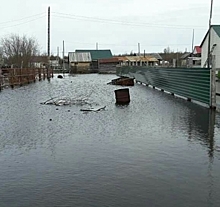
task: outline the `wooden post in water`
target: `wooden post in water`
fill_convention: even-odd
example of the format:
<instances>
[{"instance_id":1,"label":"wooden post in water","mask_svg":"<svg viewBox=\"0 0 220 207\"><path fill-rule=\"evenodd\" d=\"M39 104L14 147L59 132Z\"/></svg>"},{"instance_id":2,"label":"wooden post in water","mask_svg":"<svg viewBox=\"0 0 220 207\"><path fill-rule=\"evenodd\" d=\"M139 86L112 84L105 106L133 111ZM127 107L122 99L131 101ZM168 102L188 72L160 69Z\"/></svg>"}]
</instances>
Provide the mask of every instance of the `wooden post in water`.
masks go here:
<instances>
[{"instance_id":1,"label":"wooden post in water","mask_svg":"<svg viewBox=\"0 0 220 207\"><path fill-rule=\"evenodd\" d=\"M45 80L45 68L43 68L43 80Z\"/></svg>"},{"instance_id":2,"label":"wooden post in water","mask_svg":"<svg viewBox=\"0 0 220 207\"><path fill-rule=\"evenodd\" d=\"M34 84L36 81L36 68L33 69L34 73L34 78L33 76L34 80Z\"/></svg>"},{"instance_id":3,"label":"wooden post in water","mask_svg":"<svg viewBox=\"0 0 220 207\"><path fill-rule=\"evenodd\" d=\"M51 66L48 66L46 76L47 74L47 79L51 78L50 77L50 71L49 67Z\"/></svg>"},{"instance_id":4,"label":"wooden post in water","mask_svg":"<svg viewBox=\"0 0 220 207\"><path fill-rule=\"evenodd\" d=\"M210 97L211 95L210 100L211 98L210 103L210 108L212 109L216 109L216 62L214 54L212 57L212 68L210 72L211 79L210 77L211 84L210 82L211 86L211 92Z\"/></svg>"},{"instance_id":5,"label":"wooden post in water","mask_svg":"<svg viewBox=\"0 0 220 207\"><path fill-rule=\"evenodd\" d=\"M52 79L54 76L54 74L53 67L51 71Z\"/></svg>"},{"instance_id":6,"label":"wooden post in water","mask_svg":"<svg viewBox=\"0 0 220 207\"><path fill-rule=\"evenodd\" d=\"M47 79L51 78L50 77L50 7L48 7L48 52L47 50L48 54L48 58L47 56L48 60L47 75Z\"/></svg>"},{"instance_id":7,"label":"wooden post in water","mask_svg":"<svg viewBox=\"0 0 220 207\"><path fill-rule=\"evenodd\" d=\"M41 76L41 68L38 68L38 74L39 80L40 82L42 77Z\"/></svg>"},{"instance_id":8,"label":"wooden post in water","mask_svg":"<svg viewBox=\"0 0 220 207\"><path fill-rule=\"evenodd\" d=\"M35 82L35 69L33 68L31 69L32 73L32 82Z\"/></svg>"},{"instance_id":9,"label":"wooden post in water","mask_svg":"<svg viewBox=\"0 0 220 207\"><path fill-rule=\"evenodd\" d=\"M30 73L30 83L34 82L33 81L33 69L31 68L29 69Z\"/></svg>"},{"instance_id":10,"label":"wooden post in water","mask_svg":"<svg viewBox=\"0 0 220 207\"><path fill-rule=\"evenodd\" d=\"M22 68L20 68L19 71L19 85L22 86Z\"/></svg>"},{"instance_id":11,"label":"wooden post in water","mask_svg":"<svg viewBox=\"0 0 220 207\"><path fill-rule=\"evenodd\" d=\"M12 71L10 71L11 73L10 72L11 79L11 83L10 84L11 88L14 88L14 68L9 69Z\"/></svg>"},{"instance_id":12,"label":"wooden post in water","mask_svg":"<svg viewBox=\"0 0 220 207\"><path fill-rule=\"evenodd\" d=\"M27 82L29 85L30 81L30 72L28 67L26 71L27 75Z\"/></svg>"},{"instance_id":13,"label":"wooden post in water","mask_svg":"<svg viewBox=\"0 0 220 207\"><path fill-rule=\"evenodd\" d=\"M0 92L2 89L3 81L2 70L0 68Z\"/></svg>"}]
</instances>

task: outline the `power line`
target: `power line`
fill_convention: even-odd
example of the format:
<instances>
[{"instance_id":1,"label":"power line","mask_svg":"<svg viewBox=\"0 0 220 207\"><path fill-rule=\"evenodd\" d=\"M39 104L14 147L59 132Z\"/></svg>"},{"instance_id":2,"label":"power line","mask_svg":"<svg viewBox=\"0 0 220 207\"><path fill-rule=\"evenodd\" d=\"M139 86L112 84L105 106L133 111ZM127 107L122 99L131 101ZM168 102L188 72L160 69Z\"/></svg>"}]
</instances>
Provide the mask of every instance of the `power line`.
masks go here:
<instances>
[{"instance_id":1,"label":"power line","mask_svg":"<svg viewBox=\"0 0 220 207\"><path fill-rule=\"evenodd\" d=\"M17 26L25 24L31 22L35 21L42 18L46 16L47 15L43 15L43 16L30 20L25 22L13 25L2 27L0 29L3 29Z\"/></svg>"},{"instance_id":2,"label":"power line","mask_svg":"<svg viewBox=\"0 0 220 207\"><path fill-rule=\"evenodd\" d=\"M139 22L123 21L111 19L106 19L94 17L84 16L75 15L62 13L57 12L53 12L54 15L53 16L55 17L71 19L76 20L86 21L103 23L118 24L126 25L131 26L137 26L159 27L165 28L182 29L188 29L197 28L204 29L204 27L196 26L192 25L188 26L184 25L172 25L160 24L156 24L144 22Z\"/></svg>"},{"instance_id":3,"label":"power line","mask_svg":"<svg viewBox=\"0 0 220 207\"><path fill-rule=\"evenodd\" d=\"M37 14L25 17L19 19L7 21L5 22L0 22L0 25L9 23L14 22L20 21L25 19L29 19L33 17L40 16L43 14L46 14L44 13L41 13Z\"/></svg>"},{"instance_id":4,"label":"power line","mask_svg":"<svg viewBox=\"0 0 220 207\"><path fill-rule=\"evenodd\" d=\"M155 47L166 46L170 45L168 46L188 46L189 44L190 43L184 44L162 44L164 45L160 44L144 44L142 43L143 46L148 47ZM138 45L134 44L121 44L105 43L100 43L99 41L99 45L102 46L102 45L106 46L104 45L109 46L115 46L120 47L124 46L135 47ZM67 43L74 44L79 44L90 45L94 45L94 43L82 42L74 42L66 41Z\"/></svg>"}]
</instances>

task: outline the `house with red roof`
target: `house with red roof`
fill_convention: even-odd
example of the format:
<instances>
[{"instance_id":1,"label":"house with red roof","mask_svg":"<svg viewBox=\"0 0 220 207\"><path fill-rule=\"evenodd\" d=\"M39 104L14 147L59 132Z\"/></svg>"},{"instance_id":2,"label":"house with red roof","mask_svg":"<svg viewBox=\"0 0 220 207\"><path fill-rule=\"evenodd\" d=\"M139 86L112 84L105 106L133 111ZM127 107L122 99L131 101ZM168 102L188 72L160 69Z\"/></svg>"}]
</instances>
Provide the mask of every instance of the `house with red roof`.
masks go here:
<instances>
[{"instance_id":1,"label":"house with red roof","mask_svg":"<svg viewBox=\"0 0 220 207\"><path fill-rule=\"evenodd\" d=\"M202 51L200 46L195 46L193 52L193 56L197 56L201 57L201 51Z\"/></svg>"},{"instance_id":2,"label":"house with red roof","mask_svg":"<svg viewBox=\"0 0 220 207\"><path fill-rule=\"evenodd\" d=\"M181 58L181 65L184 66L196 68L201 67L201 47L199 46L195 46L192 53L187 53L187 52L183 54L183 56Z\"/></svg>"}]
</instances>

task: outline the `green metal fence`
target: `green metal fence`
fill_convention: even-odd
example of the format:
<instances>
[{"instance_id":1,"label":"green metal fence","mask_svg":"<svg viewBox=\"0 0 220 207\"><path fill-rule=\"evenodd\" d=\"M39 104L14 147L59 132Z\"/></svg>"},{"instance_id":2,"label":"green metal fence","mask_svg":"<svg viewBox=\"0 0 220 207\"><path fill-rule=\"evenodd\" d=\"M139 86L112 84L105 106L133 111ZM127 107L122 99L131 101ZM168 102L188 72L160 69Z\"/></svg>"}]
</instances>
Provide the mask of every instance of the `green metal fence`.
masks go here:
<instances>
[{"instance_id":1,"label":"green metal fence","mask_svg":"<svg viewBox=\"0 0 220 207\"><path fill-rule=\"evenodd\" d=\"M185 97L189 99L198 101L206 104L211 105L210 100L211 102L211 73L209 69L205 68L156 68L128 66L117 67L117 75L120 76L132 77L136 79L136 81L159 88L168 92Z\"/></svg>"}]
</instances>

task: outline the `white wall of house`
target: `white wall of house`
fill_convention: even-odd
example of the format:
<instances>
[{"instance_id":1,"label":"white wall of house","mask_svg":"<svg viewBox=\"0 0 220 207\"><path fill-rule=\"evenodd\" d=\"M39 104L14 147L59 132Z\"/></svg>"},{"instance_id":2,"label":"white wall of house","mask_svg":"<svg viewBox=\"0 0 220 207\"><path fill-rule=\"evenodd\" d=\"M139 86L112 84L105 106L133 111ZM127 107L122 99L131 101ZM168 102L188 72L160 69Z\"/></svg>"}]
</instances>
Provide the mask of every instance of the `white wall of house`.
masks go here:
<instances>
[{"instance_id":1,"label":"white wall of house","mask_svg":"<svg viewBox=\"0 0 220 207\"><path fill-rule=\"evenodd\" d=\"M216 45L216 46L212 54L215 55L216 59L216 68L219 68L220 70L220 38L216 33L212 27L211 30L211 39L210 50L215 43ZM208 34L202 46L202 51L201 58L202 56L201 63L201 67L203 67L207 59L208 55Z\"/></svg>"}]
</instances>

